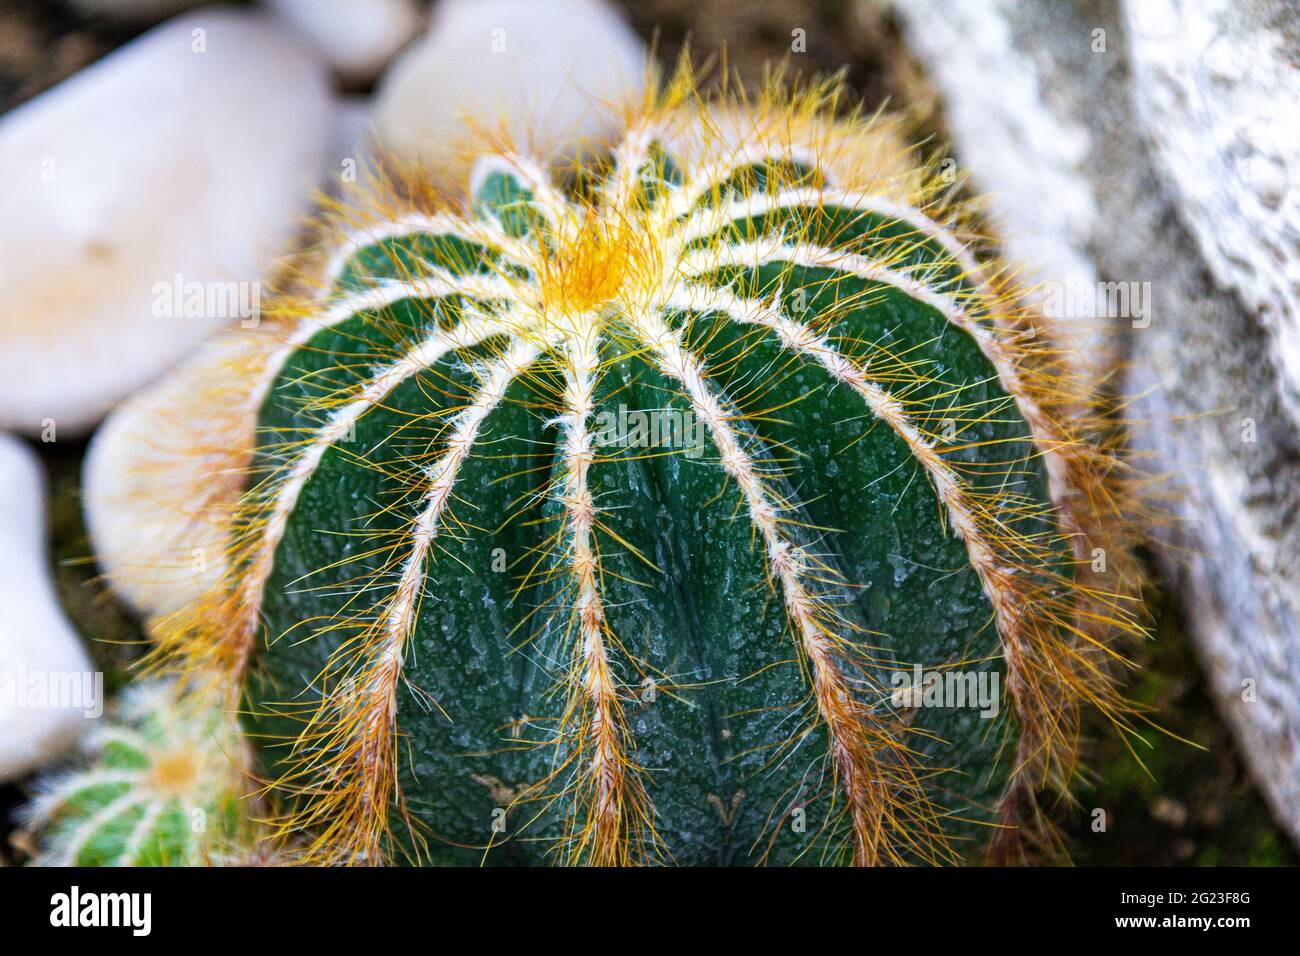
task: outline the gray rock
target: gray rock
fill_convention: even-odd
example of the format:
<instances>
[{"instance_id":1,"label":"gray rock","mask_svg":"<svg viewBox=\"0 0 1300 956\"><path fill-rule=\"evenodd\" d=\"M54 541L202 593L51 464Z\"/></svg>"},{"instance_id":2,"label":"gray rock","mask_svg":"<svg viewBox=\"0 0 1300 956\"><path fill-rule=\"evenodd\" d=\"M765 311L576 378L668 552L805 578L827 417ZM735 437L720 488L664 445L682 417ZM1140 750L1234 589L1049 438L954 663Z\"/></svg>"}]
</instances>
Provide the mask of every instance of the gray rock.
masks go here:
<instances>
[{"instance_id":1,"label":"gray rock","mask_svg":"<svg viewBox=\"0 0 1300 956\"><path fill-rule=\"evenodd\" d=\"M1285 1L1243 3L1238 0L1125 0L1123 8L1134 76L1133 91L1163 179L1217 284L1235 291L1274 338L1268 354L1277 367L1283 399L1293 417L1300 417L1300 6Z\"/></svg>"},{"instance_id":2,"label":"gray rock","mask_svg":"<svg viewBox=\"0 0 1300 956\"><path fill-rule=\"evenodd\" d=\"M1006 249L1033 277L1055 278L1095 310L1066 307L1064 319L1080 328L1074 340L1098 349L1113 341L1129 370L1126 392L1142 397L1135 407L1133 436L1151 476L1151 505L1170 514L1172 527L1153 527L1160 569L1206 664L1213 692L1277 816L1300 840L1300 424L1296 402L1297 198L1290 181L1300 143L1296 117L1296 9L1280 0L1199 3L1098 0L1040 0L1033 2L909 0L894 5L906 37L942 95L957 157L972 175L975 192L990 192L990 216L1006 237ZM1116 288L1132 293L1124 309L1105 293Z\"/></svg>"}]
</instances>

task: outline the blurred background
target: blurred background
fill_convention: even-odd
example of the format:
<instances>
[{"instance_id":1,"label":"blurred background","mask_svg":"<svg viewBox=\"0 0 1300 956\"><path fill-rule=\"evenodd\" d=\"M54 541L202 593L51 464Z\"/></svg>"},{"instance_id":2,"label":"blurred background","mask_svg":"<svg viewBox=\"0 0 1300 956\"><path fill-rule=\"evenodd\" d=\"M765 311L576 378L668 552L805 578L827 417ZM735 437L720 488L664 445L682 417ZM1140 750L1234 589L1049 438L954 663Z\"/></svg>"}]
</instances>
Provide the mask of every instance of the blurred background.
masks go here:
<instances>
[{"instance_id":1,"label":"blurred background","mask_svg":"<svg viewBox=\"0 0 1300 956\"><path fill-rule=\"evenodd\" d=\"M1299 650L1296 627L1300 374L1295 302L1300 290L1294 159L1300 152L1300 32L1293 3L1138 3L932 0L623 0L602 6L669 65L688 44L693 60L756 86L771 63L786 62L801 75L838 73L869 110L886 104L911 116L911 133L922 155L954 158L967 175L956 188L987 196L986 221L1032 279L1062 283L1068 294L1047 307L1080 348L1103 351L1112 363L1106 387L1134 397L1135 443L1150 468L1152 500L1169 512L1146 555L1156 578L1154 640L1139 650L1129 693L1153 709L1169 734L1148 733L1142 768L1106 727L1090 726L1087 752L1093 778L1078 791L1079 805L1054 810L1078 863L1098 865L1296 865L1292 834L1300 833ZM322 121L320 169L347 160L359 135L403 100L395 74L419 55L423 32L438 23L440 4L367 0L273 3L233 5L266 8L321 58L332 115ZM81 510L81 462L99 409L45 441L39 417L0 407L0 429L21 433L48 472L48 560L59 602L112 691L127 682L142 639L137 617L99 581ZM43 94L196 3L159 0L0 0L0 113L42 110ZM43 349L64 354L58 330L30 313L0 320L0 349L14 362L39 365ZM25 789L23 777L0 784L0 861L22 862L25 848L12 842L12 813ZM1145 303L1119 312L1092 293L1108 282L1150 287ZM120 129L144 151L169 149L168 134L139 115ZM0 167L23 161L20 138L0 115ZM17 258L24 225L5 212L0 260ZM556 56L584 57L581 35L558 43ZM180 343L176 355L152 356L158 370L169 366L190 343ZM44 377L80 375L72 360ZM1106 810L1106 831L1095 831L1093 808ZM171 78L161 72L146 81L165 89ZM264 96L280 92L273 69Z\"/></svg>"}]
</instances>

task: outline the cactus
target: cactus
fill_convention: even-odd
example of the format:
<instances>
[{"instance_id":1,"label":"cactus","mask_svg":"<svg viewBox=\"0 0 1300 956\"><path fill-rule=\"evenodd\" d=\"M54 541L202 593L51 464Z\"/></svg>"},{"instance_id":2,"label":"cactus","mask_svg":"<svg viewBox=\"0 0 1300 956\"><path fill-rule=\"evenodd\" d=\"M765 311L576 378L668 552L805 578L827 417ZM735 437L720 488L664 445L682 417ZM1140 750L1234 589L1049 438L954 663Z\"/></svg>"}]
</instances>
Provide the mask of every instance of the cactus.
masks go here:
<instances>
[{"instance_id":1,"label":"cactus","mask_svg":"<svg viewBox=\"0 0 1300 956\"><path fill-rule=\"evenodd\" d=\"M38 865L115 866L196 865L245 854L254 841L255 825L244 801L250 782L241 734L219 705L179 695L169 680L134 684L119 703L113 720L95 729L88 737L83 767L39 779L34 797L24 810L24 826L40 835L34 862Z\"/></svg>"},{"instance_id":2,"label":"cactus","mask_svg":"<svg viewBox=\"0 0 1300 956\"><path fill-rule=\"evenodd\" d=\"M841 112L833 86L706 104L680 79L630 115L620 145L563 176L521 150L483 136L463 187L426 179L374 184L366 200L340 210L299 268L235 392L214 398L260 410L244 493L231 514L225 576L205 599L156 623L160 662L222 685L242 708L276 807L276 833L297 839L302 860L327 863L924 863L1021 858L1028 845L1051 845L1036 794L1067 791L1076 775L1080 708L1095 707L1127 734L1135 719L1111 677L1121 638L1141 631L1117 461L1104 417L1025 309L1004 268L979 256L967 211L944 200L951 184L901 146L890 122Z\"/></svg>"}]
</instances>

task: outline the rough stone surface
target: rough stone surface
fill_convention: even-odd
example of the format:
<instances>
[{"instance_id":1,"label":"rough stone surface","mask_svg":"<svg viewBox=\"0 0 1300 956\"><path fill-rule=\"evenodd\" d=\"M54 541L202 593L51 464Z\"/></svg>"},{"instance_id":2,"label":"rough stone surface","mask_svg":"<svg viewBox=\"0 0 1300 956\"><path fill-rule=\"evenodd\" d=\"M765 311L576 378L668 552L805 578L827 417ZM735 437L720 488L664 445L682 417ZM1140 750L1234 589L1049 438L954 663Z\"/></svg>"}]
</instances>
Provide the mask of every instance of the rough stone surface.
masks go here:
<instances>
[{"instance_id":1,"label":"rough stone surface","mask_svg":"<svg viewBox=\"0 0 1300 956\"><path fill-rule=\"evenodd\" d=\"M1098 217L1098 202L1084 168L1094 148L1091 129L1068 110L1050 108L1049 101L1059 94L1033 54L1033 47L1016 42L1014 4L1003 0L978 0L960 5L925 0L897 7L911 48L931 70L932 78L945 97L945 117L962 166L974 175L976 192L989 196L988 214L1003 240L1003 251L1019 268L1023 282L1040 287L1039 303L1071 344L1083 350L1096 345L1095 300L1098 272L1087 247ZM989 75L989 64L997 64L997 76Z\"/></svg>"},{"instance_id":2,"label":"rough stone surface","mask_svg":"<svg viewBox=\"0 0 1300 956\"><path fill-rule=\"evenodd\" d=\"M1294 13L1282 2L1190 4L1163 0L1127 4L1127 17L1116 0L1043 0L1036 2L909 0L894 6L908 40L942 95L957 157L972 175L974 191L991 193L991 219L1006 236L1006 251L1036 277L1058 276L1065 283L1109 282L1147 291L1142 315L1100 309L1100 340L1120 342L1128 360L1127 392L1142 397L1135 407L1134 443L1146 456L1151 502L1170 516L1155 545L1164 584L1176 601L1205 661L1215 695L1277 817L1300 839L1300 443L1294 393L1296 194L1283 174L1298 147L1292 72L1298 56Z\"/></svg>"},{"instance_id":3,"label":"rough stone surface","mask_svg":"<svg viewBox=\"0 0 1300 956\"><path fill-rule=\"evenodd\" d=\"M1154 146L1154 154L1184 222L1217 283L1236 291L1274 337L1270 357L1278 368L1283 399L1294 417L1300 418L1300 7L1292 2L1244 2L1234 0L1125 0L1123 7L1131 54L1137 107Z\"/></svg>"}]
</instances>

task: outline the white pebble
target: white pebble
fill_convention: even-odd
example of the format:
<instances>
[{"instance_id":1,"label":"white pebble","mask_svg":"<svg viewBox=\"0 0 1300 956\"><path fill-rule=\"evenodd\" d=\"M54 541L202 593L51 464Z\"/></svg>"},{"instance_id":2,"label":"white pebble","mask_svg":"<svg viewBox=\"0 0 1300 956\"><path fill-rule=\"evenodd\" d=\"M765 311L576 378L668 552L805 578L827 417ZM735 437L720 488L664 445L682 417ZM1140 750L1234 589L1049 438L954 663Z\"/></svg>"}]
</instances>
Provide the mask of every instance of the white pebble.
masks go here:
<instances>
[{"instance_id":1,"label":"white pebble","mask_svg":"<svg viewBox=\"0 0 1300 956\"><path fill-rule=\"evenodd\" d=\"M219 581L226 568L230 514L246 482L246 470L255 442L261 377L276 372L271 357L277 353L282 337L268 326L219 334L195 349L180 365L118 407L96 432L83 464L84 517L99 567L116 594L147 618L176 611L201 597Z\"/></svg>"},{"instance_id":2,"label":"white pebble","mask_svg":"<svg viewBox=\"0 0 1300 956\"><path fill-rule=\"evenodd\" d=\"M344 80L356 84L372 81L400 49L416 35L422 23L421 10L413 0L269 0L267 5L315 45L333 68Z\"/></svg>"},{"instance_id":3,"label":"white pebble","mask_svg":"<svg viewBox=\"0 0 1300 956\"><path fill-rule=\"evenodd\" d=\"M0 427L32 434L55 429L60 436L86 431L119 399L153 378L217 326L252 318L261 304L261 283L275 256L288 250L320 179L334 125L327 75L315 54L269 16L211 8L168 22L0 119L0 249L0 286L7 295L0 322Z\"/></svg>"},{"instance_id":4,"label":"white pebble","mask_svg":"<svg viewBox=\"0 0 1300 956\"><path fill-rule=\"evenodd\" d=\"M437 8L427 36L401 56L384 79L379 90L375 128L380 144L399 159L445 165L460 159L471 123L494 133L505 131L513 142L545 155L568 154L588 140L602 139L617 130L620 120L619 105L643 91L648 56L643 43L616 13L599 0L553 0L544 4L527 0L445 0Z\"/></svg>"},{"instance_id":5,"label":"white pebble","mask_svg":"<svg viewBox=\"0 0 1300 956\"><path fill-rule=\"evenodd\" d=\"M33 451L17 438L0 433L0 782L15 780L55 758L72 745L102 707L102 680L97 681L85 650L58 603L47 558L44 483L42 468Z\"/></svg>"}]
</instances>

